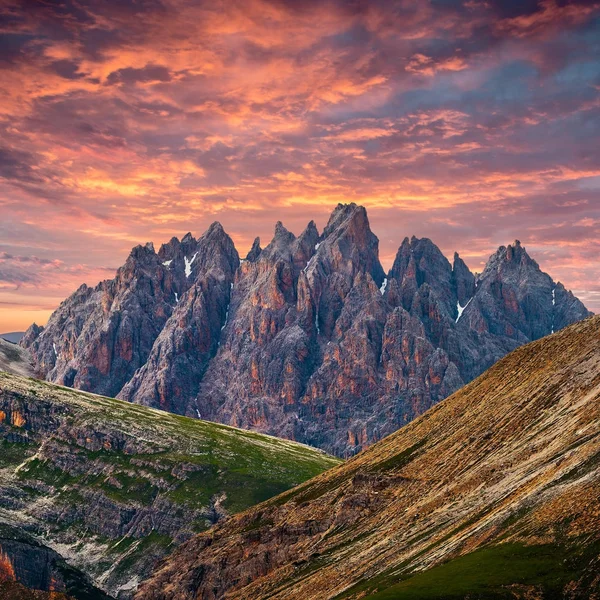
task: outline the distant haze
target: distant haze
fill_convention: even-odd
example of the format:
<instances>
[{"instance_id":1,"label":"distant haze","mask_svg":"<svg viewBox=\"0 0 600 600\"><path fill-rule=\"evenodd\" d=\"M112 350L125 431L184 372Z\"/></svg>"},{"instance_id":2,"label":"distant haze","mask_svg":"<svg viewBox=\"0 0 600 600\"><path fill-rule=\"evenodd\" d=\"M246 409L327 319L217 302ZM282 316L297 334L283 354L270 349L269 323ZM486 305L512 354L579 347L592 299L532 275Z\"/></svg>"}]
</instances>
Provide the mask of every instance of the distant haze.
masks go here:
<instances>
[{"instance_id":1,"label":"distant haze","mask_svg":"<svg viewBox=\"0 0 600 600\"><path fill-rule=\"evenodd\" d=\"M4 333L0 334L0 338L1 338L12 343L17 344L21 339L24 333L25 332L12 332L8 333Z\"/></svg>"}]
</instances>

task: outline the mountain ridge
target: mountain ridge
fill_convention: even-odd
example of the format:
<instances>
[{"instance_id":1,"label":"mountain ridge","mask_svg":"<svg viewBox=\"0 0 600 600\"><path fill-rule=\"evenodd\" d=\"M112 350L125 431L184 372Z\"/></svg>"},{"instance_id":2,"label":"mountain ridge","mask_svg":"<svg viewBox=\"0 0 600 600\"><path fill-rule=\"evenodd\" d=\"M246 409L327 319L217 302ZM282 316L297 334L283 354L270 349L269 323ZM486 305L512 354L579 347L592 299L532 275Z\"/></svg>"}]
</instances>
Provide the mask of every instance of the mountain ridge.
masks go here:
<instances>
[{"instance_id":1,"label":"mountain ridge","mask_svg":"<svg viewBox=\"0 0 600 600\"><path fill-rule=\"evenodd\" d=\"M115 278L92 289L84 285L53 314L45 330L33 325L20 343L32 353L39 376L58 383L114 396L131 401L300 441L348 457L400 427L468 382L516 347L557 330L590 314L580 301L541 270L519 242L499 248L477 279L457 253L451 263L429 238L405 238L387 275L378 258L378 239L371 230L365 208L353 204L337 205L321 235L312 220L297 238L278 221L272 241L263 249L257 237L245 260L240 260L233 242L217 222L198 240L188 233L181 241L174 238L156 253L151 245L137 246Z\"/></svg>"}]
</instances>

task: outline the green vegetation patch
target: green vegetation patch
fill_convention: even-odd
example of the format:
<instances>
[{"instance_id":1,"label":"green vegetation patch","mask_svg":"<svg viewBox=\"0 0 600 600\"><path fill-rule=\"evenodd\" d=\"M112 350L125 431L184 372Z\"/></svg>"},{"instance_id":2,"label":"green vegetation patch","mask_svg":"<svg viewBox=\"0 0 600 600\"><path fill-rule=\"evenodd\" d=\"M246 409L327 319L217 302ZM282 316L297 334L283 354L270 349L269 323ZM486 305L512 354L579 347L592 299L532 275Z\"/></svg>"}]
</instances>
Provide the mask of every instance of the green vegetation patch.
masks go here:
<instances>
[{"instance_id":1,"label":"green vegetation patch","mask_svg":"<svg viewBox=\"0 0 600 600\"><path fill-rule=\"evenodd\" d=\"M28 458L33 455L36 449L34 446L26 443L18 442L10 442L6 440L2 440L0 443L0 468L9 467L15 467L24 462Z\"/></svg>"},{"instance_id":2,"label":"green vegetation patch","mask_svg":"<svg viewBox=\"0 0 600 600\"><path fill-rule=\"evenodd\" d=\"M578 557L565 548L554 545L543 545L529 546L513 543L508 543L484 548L412 576L386 589L367 596L374 600L431 600L435 599L462 600L466 597L481 600L490 600L515 598L514 591L510 586L526 586L542 592L545 598L554 598L560 595L565 585L578 577L581 571L582 555Z\"/></svg>"}]
</instances>

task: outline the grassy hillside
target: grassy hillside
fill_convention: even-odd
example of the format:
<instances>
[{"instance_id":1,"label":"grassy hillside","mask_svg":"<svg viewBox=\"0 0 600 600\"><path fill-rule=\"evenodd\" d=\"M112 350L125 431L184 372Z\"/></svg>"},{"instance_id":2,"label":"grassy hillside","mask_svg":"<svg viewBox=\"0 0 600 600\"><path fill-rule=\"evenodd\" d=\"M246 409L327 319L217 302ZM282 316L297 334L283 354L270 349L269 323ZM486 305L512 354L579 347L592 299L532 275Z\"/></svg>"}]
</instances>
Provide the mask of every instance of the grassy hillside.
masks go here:
<instances>
[{"instance_id":1,"label":"grassy hillside","mask_svg":"<svg viewBox=\"0 0 600 600\"><path fill-rule=\"evenodd\" d=\"M184 417L0 372L0 520L16 525L44 538L45 542L92 576L97 584L113 593L120 589L132 589L158 558L195 533L203 531L224 515L239 512L337 465L340 461L308 446Z\"/></svg>"},{"instance_id":2,"label":"grassy hillside","mask_svg":"<svg viewBox=\"0 0 600 600\"><path fill-rule=\"evenodd\" d=\"M407 426L342 465L237 516L182 545L141 589L138 598L146 600L226 597L250 599L407 599L600 598L600 337L600 317L594 317L514 351L473 382Z\"/></svg>"}]
</instances>

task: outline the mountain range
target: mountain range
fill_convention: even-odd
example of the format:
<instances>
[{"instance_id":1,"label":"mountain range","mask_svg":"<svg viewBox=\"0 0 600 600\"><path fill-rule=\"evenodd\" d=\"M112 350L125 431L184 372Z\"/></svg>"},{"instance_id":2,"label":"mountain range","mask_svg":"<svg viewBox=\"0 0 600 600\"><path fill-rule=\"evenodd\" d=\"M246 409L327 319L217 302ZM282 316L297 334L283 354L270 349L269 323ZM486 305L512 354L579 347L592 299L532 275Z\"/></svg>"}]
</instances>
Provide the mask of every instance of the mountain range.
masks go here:
<instances>
[{"instance_id":1,"label":"mountain range","mask_svg":"<svg viewBox=\"0 0 600 600\"><path fill-rule=\"evenodd\" d=\"M219 524L180 546L138 590L138 600L238 599L251 600L359 599L388 600L533 600L593 600L600 596L600 317L593 317L514 351L481 376L397 432L322 475Z\"/></svg>"},{"instance_id":2,"label":"mountain range","mask_svg":"<svg viewBox=\"0 0 600 600\"><path fill-rule=\"evenodd\" d=\"M403 426L470 381L518 346L546 336L591 314L573 294L542 271L518 240L492 254L481 274L473 274L457 253L451 264L430 239L404 238L390 270L385 274L378 257L378 237L371 231L365 208L353 204L337 205L322 233L312 221L298 237L278 222L273 238L264 249L257 238L246 258L241 260L232 240L216 222L197 240L190 233L180 240L173 238L156 252L152 244L135 247L116 275L93 288L83 285L59 306L44 328L32 324L19 344L30 352L37 375L48 381L184 415L210 420L303 442L343 457L352 455Z\"/></svg>"}]
</instances>

